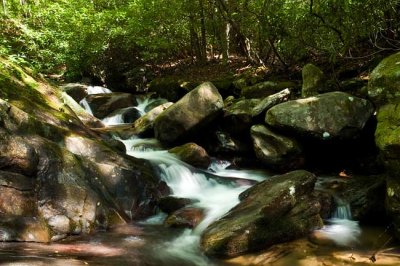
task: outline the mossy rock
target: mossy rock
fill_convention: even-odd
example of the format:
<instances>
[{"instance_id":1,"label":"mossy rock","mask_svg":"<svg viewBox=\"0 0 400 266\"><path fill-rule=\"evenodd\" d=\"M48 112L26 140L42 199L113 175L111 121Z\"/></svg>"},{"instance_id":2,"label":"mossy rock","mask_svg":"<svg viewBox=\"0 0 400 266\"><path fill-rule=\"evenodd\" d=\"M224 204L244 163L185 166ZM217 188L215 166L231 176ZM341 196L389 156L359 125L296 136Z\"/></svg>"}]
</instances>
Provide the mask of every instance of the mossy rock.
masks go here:
<instances>
[{"instance_id":1,"label":"mossy rock","mask_svg":"<svg viewBox=\"0 0 400 266\"><path fill-rule=\"evenodd\" d=\"M368 94L369 98L373 101L376 106L381 106L387 103L391 103L400 101L400 89L399 91L400 83L400 52L388 57L382 60L376 68L371 72L368 87Z\"/></svg>"},{"instance_id":2,"label":"mossy rock","mask_svg":"<svg viewBox=\"0 0 400 266\"><path fill-rule=\"evenodd\" d=\"M302 88L302 97L308 97L317 95L323 84L325 80L325 76L321 69L320 69L316 66L312 64L308 64L303 67L302 74L303 81Z\"/></svg>"}]
</instances>

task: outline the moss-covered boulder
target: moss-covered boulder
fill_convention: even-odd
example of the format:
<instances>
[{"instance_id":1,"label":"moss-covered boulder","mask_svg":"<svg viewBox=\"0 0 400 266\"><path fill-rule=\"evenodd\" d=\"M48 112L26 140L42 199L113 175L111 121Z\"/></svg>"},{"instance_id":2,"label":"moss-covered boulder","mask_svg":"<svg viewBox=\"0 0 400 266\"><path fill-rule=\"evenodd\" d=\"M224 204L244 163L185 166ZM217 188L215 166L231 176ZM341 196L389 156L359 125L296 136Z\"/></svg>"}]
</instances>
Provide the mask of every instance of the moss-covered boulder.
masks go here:
<instances>
[{"instance_id":1,"label":"moss-covered boulder","mask_svg":"<svg viewBox=\"0 0 400 266\"><path fill-rule=\"evenodd\" d=\"M381 158L386 168L387 172L386 203L386 209L392 218L396 235L400 239L400 148L400 89L400 53L396 53L382 60L374 70L372 71L368 85L368 95L378 108L377 113L377 126L375 134L375 142L380 151Z\"/></svg>"},{"instance_id":2,"label":"moss-covered boulder","mask_svg":"<svg viewBox=\"0 0 400 266\"><path fill-rule=\"evenodd\" d=\"M211 162L211 159L207 152L204 148L200 146L195 143L186 143L186 144L170 149L169 152L176 155L179 159L195 167L207 169Z\"/></svg>"},{"instance_id":3,"label":"moss-covered boulder","mask_svg":"<svg viewBox=\"0 0 400 266\"><path fill-rule=\"evenodd\" d=\"M400 89L399 91L400 83L400 52L388 57L381 61L375 69L371 72L370 77L368 84L368 94L369 98L373 101L376 106L381 106L387 103L395 103L400 101Z\"/></svg>"},{"instance_id":4,"label":"moss-covered boulder","mask_svg":"<svg viewBox=\"0 0 400 266\"><path fill-rule=\"evenodd\" d=\"M210 123L221 113L223 106L223 99L213 84L209 82L205 82L187 94L179 101L168 108L157 117L154 122L154 129L156 138L162 142L167 143L172 143L177 141L183 137L187 137L191 134Z\"/></svg>"},{"instance_id":5,"label":"moss-covered boulder","mask_svg":"<svg viewBox=\"0 0 400 266\"><path fill-rule=\"evenodd\" d=\"M265 121L269 126L290 132L296 134L319 139L340 138L347 139L356 137L363 129L365 125L372 115L374 111L372 103L365 99L362 99L343 92L331 92L316 96L282 103L271 108L266 114Z\"/></svg>"},{"instance_id":6,"label":"moss-covered boulder","mask_svg":"<svg viewBox=\"0 0 400 266\"><path fill-rule=\"evenodd\" d=\"M164 185L147 162L127 156L113 144L104 139L81 121L74 100L59 89L50 85L43 80L35 79L19 67L0 57L0 169L0 185L1 195L8 198L0 198L1 219L0 230L5 241L27 241L46 242L60 239L72 234L86 234L137 218L142 218L155 213L159 196L164 196Z\"/></svg>"},{"instance_id":7,"label":"moss-covered boulder","mask_svg":"<svg viewBox=\"0 0 400 266\"><path fill-rule=\"evenodd\" d=\"M324 74L321 69L320 69L316 66L310 63L310 64L305 65L302 70L302 77L303 81L302 85L302 89L301 93L302 97L308 97L317 95L321 89L322 86L326 79Z\"/></svg>"},{"instance_id":8,"label":"moss-covered boulder","mask_svg":"<svg viewBox=\"0 0 400 266\"><path fill-rule=\"evenodd\" d=\"M290 81L281 81L277 82L273 81L266 81L247 87L243 88L241 92L241 96L248 99L255 98L264 98L271 95L283 90L287 88L292 89L296 87L296 84Z\"/></svg>"},{"instance_id":9,"label":"moss-covered boulder","mask_svg":"<svg viewBox=\"0 0 400 266\"><path fill-rule=\"evenodd\" d=\"M251 135L253 142L254 151L258 159L268 168L287 171L301 168L304 164L304 156L302 153L302 148L297 140L279 134L262 125L255 125L251 127Z\"/></svg>"},{"instance_id":10,"label":"moss-covered boulder","mask_svg":"<svg viewBox=\"0 0 400 266\"><path fill-rule=\"evenodd\" d=\"M322 226L322 221L319 215L320 207L318 200L313 195L314 185L316 181L316 177L311 173L302 170L298 170L282 175L273 177L254 186L240 194L240 198L241 202L232 209L224 216L219 220L211 224L204 232L201 238L201 247L207 256L231 257L246 253L263 249L275 244L289 241L306 235L313 230Z\"/></svg>"}]
</instances>

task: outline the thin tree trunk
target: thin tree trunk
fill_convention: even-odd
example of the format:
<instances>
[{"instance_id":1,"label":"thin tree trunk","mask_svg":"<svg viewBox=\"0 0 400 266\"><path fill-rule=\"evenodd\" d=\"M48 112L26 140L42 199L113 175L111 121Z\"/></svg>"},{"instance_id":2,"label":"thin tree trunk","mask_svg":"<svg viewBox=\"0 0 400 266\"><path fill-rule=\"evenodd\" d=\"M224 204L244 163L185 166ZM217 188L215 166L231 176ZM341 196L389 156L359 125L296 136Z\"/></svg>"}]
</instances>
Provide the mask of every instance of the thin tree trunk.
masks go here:
<instances>
[{"instance_id":1,"label":"thin tree trunk","mask_svg":"<svg viewBox=\"0 0 400 266\"><path fill-rule=\"evenodd\" d=\"M207 49L206 30L205 24L204 7L204 0L199 0L200 10L200 18L201 36L201 42L200 46L201 46L200 50L201 54L200 63L205 63L207 60Z\"/></svg>"},{"instance_id":2,"label":"thin tree trunk","mask_svg":"<svg viewBox=\"0 0 400 266\"><path fill-rule=\"evenodd\" d=\"M6 0L2 0L3 11L6 16L7 14L7 9L6 4Z\"/></svg>"}]
</instances>

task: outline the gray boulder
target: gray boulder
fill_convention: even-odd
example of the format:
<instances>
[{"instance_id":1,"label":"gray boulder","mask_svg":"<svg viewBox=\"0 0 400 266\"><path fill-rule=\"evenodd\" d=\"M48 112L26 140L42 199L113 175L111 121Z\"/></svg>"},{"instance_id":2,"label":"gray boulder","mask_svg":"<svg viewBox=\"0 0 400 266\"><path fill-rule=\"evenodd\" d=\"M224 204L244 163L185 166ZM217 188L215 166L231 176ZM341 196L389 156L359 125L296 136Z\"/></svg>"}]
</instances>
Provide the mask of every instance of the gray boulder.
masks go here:
<instances>
[{"instance_id":1,"label":"gray boulder","mask_svg":"<svg viewBox=\"0 0 400 266\"><path fill-rule=\"evenodd\" d=\"M351 138L357 136L362 130L374 111L373 105L367 100L359 98L343 92L331 92L312 97L286 102L272 107L266 114L265 122L271 127L289 131L293 133L305 136L311 136L318 139L341 138Z\"/></svg>"},{"instance_id":2,"label":"gray boulder","mask_svg":"<svg viewBox=\"0 0 400 266\"><path fill-rule=\"evenodd\" d=\"M301 168L304 164L304 158L300 144L294 139L281 135L273 131L262 125L255 125L251 127L251 135L253 142L254 151L258 159L265 164L265 167L280 170L292 170Z\"/></svg>"},{"instance_id":3,"label":"gray boulder","mask_svg":"<svg viewBox=\"0 0 400 266\"><path fill-rule=\"evenodd\" d=\"M208 82L202 84L187 94L180 100L161 113L156 119L154 123L154 129L156 138L162 142L167 143L171 143L175 142L180 138L189 134L211 122L221 111L223 107L223 100L218 91L212 83Z\"/></svg>"},{"instance_id":4,"label":"gray boulder","mask_svg":"<svg viewBox=\"0 0 400 266\"><path fill-rule=\"evenodd\" d=\"M219 220L213 223L206 229L201 238L201 247L206 255L224 257L231 257L246 253L263 249L275 244L289 241L307 235L309 232L322 226L322 221L319 215L320 206L318 201L313 195L314 185L316 181L316 177L311 173L302 170L298 170L282 175L273 177L256 185L245 191L240 196L241 202Z\"/></svg>"}]
</instances>

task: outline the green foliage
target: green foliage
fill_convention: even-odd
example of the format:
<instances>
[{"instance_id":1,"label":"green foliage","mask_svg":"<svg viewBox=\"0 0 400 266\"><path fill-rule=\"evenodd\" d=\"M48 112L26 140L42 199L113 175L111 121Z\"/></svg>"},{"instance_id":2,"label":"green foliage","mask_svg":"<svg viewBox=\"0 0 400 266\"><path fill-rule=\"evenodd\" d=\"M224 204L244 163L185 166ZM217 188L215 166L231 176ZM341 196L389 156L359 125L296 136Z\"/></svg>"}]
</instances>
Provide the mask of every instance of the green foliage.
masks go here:
<instances>
[{"instance_id":1,"label":"green foliage","mask_svg":"<svg viewBox=\"0 0 400 266\"><path fill-rule=\"evenodd\" d=\"M255 63L273 64L279 61L284 64L295 64L312 55L324 56L332 61L357 49L359 45L371 39L378 50L377 35L393 40L400 34L398 13L400 9L399 0L369 0L365 1L345 0L169 0L74 0L36 1L6 0L0 18L0 53L31 62L35 68L43 72L62 72L66 70L71 77L78 77L84 75L95 75L101 77L108 66L121 65L122 72L131 69L134 63L146 61L164 61L182 56L204 56L204 50L211 56L232 53L245 55ZM391 49L399 49L400 43L393 41L389 43Z\"/></svg>"}]
</instances>

